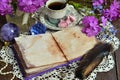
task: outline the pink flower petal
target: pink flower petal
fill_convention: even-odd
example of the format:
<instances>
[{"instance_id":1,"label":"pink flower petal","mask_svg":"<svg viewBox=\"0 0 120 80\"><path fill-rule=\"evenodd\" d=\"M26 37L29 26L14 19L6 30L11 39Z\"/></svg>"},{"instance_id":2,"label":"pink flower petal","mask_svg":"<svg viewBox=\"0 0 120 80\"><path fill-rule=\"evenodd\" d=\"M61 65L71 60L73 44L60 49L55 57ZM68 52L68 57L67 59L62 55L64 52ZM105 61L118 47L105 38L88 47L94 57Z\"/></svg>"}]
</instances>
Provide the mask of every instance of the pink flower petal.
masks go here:
<instances>
[{"instance_id":1,"label":"pink flower petal","mask_svg":"<svg viewBox=\"0 0 120 80\"><path fill-rule=\"evenodd\" d=\"M76 18L73 16L71 15L69 16L71 21L72 22L76 21Z\"/></svg>"},{"instance_id":2,"label":"pink flower petal","mask_svg":"<svg viewBox=\"0 0 120 80\"><path fill-rule=\"evenodd\" d=\"M68 16L66 20L66 23L69 24L71 23L70 17Z\"/></svg>"},{"instance_id":3,"label":"pink flower petal","mask_svg":"<svg viewBox=\"0 0 120 80\"><path fill-rule=\"evenodd\" d=\"M65 22L67 21L61 20L60 19L60 23L57 25L62 28L65 28L69 25Z\"/></svg>"}]
</instances>

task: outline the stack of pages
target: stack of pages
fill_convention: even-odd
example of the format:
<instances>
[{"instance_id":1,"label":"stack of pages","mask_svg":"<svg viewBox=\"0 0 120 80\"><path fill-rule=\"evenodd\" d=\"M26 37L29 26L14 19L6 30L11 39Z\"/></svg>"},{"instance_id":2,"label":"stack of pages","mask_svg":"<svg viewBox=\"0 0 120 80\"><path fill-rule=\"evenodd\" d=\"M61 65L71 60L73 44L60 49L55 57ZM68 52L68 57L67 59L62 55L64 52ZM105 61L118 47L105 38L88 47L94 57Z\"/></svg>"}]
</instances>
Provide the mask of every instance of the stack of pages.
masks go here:
<instances>
[{"instance_id":1,"label":"stack of pages","mask_svg":"<svg viewBox=\"0 0 120 80\"><path fill-rule=\"evenodd\" d=\"M61 31L53 32L55 33L50 33L35 35L30 35L22 36L15 38L16 43L14 47L17 53L17 54L19 61L18 61L23 68L23 70L26 76L33 74L39 73L41 72L49 69L59 65L64 64L72 60L80 57L86 53L95 46L98 42L95 37L88 37L84 34L81 31L80 27L70 27L72 28L65 29Z\"/></svg>"}]
</instances>

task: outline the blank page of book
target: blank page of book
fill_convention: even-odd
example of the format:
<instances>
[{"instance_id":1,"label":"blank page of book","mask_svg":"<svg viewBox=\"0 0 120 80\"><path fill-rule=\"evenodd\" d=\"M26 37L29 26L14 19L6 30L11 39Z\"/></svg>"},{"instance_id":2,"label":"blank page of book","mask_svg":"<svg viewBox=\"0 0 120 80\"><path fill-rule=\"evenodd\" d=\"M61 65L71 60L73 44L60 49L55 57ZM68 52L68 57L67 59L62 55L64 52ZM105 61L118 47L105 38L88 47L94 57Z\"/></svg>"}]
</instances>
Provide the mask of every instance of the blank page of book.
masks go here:
<instances>
[{"instance_id":1,"label":"blank page of book","mask_svg":"<svg viewBox=\"0 0 120 80\"><path fill-rule=\"evenodd\" d=\"M33 67L32 68L41 66L45 66L51 64L53 64L61 62L65 62L66 60L63 55L63 54L60 50L56 43L51 35L52 34L42 34L44 35L29 36L24 36L16 38L15 39L16 43L19 45L19 48L21 52L23 58L27 67L29 68Z\"/></svg>"},{"instance_id":2,"label":"blank page of book","mask_svg":"<svg viewBox=\"0 0 120 80\"><path fill-rule=\"evenodd\" d=\"M73 28L66 29L62 31L60 31L53 33L53 36L57 42L64 53L64 54L68 60L71 60L79 57L83 55L88 51L94 47L98 42L95 37L89 37L82 33L80 27L71 27Z\"/></svg>"}]
</instances>

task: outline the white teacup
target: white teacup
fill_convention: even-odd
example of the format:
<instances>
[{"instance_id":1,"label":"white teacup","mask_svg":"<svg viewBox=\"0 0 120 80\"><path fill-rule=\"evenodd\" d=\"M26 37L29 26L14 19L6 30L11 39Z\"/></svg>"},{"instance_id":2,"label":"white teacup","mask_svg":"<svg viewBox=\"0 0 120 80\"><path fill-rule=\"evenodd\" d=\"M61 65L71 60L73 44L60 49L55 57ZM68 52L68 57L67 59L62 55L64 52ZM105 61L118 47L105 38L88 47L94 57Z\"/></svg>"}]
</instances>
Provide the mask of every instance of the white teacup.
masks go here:
<instances>
[{"instance_id":1,"label":"white teacup","mask_svg":"<svg viewBox=\"0 0 120 80\"><path fill-rule=\"evenodd\" d=\"M63 18L66 14L66 4L65 6L66 0L48 0L46 3L45 8L46 6L47 13L46 11L47 16L54 19L58 19Z\"/></svg>"}]
</instances>

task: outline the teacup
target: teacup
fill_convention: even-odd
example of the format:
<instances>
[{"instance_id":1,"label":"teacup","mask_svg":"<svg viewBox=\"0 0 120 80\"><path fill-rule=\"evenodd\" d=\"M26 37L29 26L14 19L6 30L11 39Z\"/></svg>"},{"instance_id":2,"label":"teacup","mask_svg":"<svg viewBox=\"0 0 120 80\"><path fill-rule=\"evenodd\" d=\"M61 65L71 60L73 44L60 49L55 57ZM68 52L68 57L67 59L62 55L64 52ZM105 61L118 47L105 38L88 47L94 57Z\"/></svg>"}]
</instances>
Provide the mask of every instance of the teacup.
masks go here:
<instances>
[{"instance_id":1,"label":"teacup","mask_svg":"<svg viewBox=\"0 0 120 80\"><path fill-rule=\"evenodd\" d=\"M53 19L59 19L63 18L66 14L66 3L65 5L66 1L67 0L48 0L46 3L45 8L46 6L46 12L47 10L46 14L47 16Z\"/></svg>"}]
</instances>

